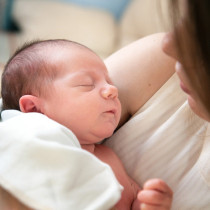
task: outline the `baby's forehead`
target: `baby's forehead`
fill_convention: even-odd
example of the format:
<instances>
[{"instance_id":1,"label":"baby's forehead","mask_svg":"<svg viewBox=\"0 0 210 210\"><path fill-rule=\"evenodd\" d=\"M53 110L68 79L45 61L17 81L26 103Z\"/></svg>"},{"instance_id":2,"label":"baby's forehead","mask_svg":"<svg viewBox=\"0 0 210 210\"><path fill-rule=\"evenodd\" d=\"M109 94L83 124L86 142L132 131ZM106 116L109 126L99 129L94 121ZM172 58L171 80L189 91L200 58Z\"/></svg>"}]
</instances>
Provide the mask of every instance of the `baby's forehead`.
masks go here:
<instances>
[{"instance_id":1,"label":"baby's forehead","mask_svg":"<svg viewBox=\"0 0 210 210\"><path fill-rule=\"evenodd\" d=\"M64 45L62 44L60 45L52 45L46 46L46 47L41 49L40 53L50 61L50 60L55 62L54 63L58 62L59 61L64 61L65 59L69 59L69 61L76 62L75 58L78 56L84 55L85 54L89 56L93 56L93 57L97 56L94 52L87 48L79 45L73 44L68 44Z\"/></svg>"},{"instance_id":2,"label":"baby's forehead","mask_svg":"<svg viewBox=\"0 0 210 210\"><path fill-rule=\"evenodd\" d=\"M42 45L40 49L42 49L49 51L55 50L55 51L59 50L57 51L64 51L66 50L70 52L81 51L93 53L95 54L92 50L85 46L78 43L67 41L63 42L61 41L59 42L60 41L53 43L45 43L47 44L43 45L43 49L42 47Z\"/></svg>"},{"instance_id":3,"label":"baby's forehead","mask_svg":"<svg viewBox=\"0 0 210 210\"><path fill-rule=\"evenodd\" d=\"M103 60L95 53L89 49L81 46L74 46L74 44L72 48L72 46L55 46L49 47L42 51L42 53L44 57L46 56L48 61L53 61L54 63L59 62L64 62L67 60L72 64L76 64L76 62L83 63L84 65L92 62L93 64L96 63L104 64Z\"/></svg>"},{"instance_id":4,"label":"baby's forehead","mask_svg":"<svg viewBox=\"0 0 210 210\"><path fill-rule=\"evenodd\" d=\"M83 46L81 46L77 44L68 43L66 44L47 45L44 49L41 49L41 53L44 59L45 56L46 63L50 69L54 70L59 75L64 73L64 74L68 73L69 74L77 72L81 72L81 75L85 75L93 73L93 69L96 72L103 72L104 74L108 74L107 70L103 61L99 56L88 48L82 45Z\"/></svg>"}]
</instances>

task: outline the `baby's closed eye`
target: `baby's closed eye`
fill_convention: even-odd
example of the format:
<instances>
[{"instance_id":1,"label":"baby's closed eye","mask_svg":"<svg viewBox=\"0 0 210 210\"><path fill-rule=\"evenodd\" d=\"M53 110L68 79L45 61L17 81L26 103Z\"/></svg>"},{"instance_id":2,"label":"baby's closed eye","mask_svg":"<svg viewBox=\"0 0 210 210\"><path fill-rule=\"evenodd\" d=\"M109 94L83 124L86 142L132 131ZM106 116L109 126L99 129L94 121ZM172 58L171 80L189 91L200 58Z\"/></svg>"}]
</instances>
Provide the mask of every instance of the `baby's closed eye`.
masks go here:
<instances>
[{"instance_id":1,"label":"baby's closed eye","mask_svg":"<svg viewBox=\"0 0 210 210\"><path fill-rule=\"evenodd\" d=\"M94 86L94 83L90 84L86 83L87 84L83 83L85 84L78 84L77 86L85 87L88 86L86 87L90 86Z\"/></svg>"},{"instance_id":2,"label":"baby's closed eye","mask_svg":"<svg viewBox=\"0 0 210 210\"><path fill-rule=\"evenodd\" d=\"M94 89L95 86L94 83L88 84L90 83L82 83L75 86L76 87L80 89L85 91L89 91L93 89Z\"/></svg>"},{"instance_id":3,"label":"baby's closed eye","mask_svg":"<svg viewBox=\"0 0 210 210\"><path fill-rule=\"evenodd\" d=\"M86 77L84 78L76 78L78 79L74 80L73 85L74 87L85 88L93 88L95 85L94 80L90 77Z\"/></svg>"}]
</instances>

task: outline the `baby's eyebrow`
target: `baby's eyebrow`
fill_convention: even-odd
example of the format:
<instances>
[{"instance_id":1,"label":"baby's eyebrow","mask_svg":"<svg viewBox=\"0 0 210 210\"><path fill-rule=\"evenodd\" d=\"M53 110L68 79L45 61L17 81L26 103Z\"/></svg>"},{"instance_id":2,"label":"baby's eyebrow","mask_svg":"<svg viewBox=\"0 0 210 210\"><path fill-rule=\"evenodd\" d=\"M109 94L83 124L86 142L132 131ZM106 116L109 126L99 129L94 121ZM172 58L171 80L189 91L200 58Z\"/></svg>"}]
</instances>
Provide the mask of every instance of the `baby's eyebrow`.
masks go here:
<instances>
[{"instance_id":1,"label":"baby's eyebrow","mask_svg":"<svg viewBox=\"0 0 210 210\"><path fill-rule=\"evenodd\" d=\"M78 77L87 76L91 77L91 74L87 72L83 71L79 71L81 72L75 72L73 75L73 77Z\"/></svg>"},{"instance_id":2,"label":"baby's eyebrow","mask_svg":"<svg viewBox=\"0 0 210 210\"><path fill-rule=\"evenodd\" d=\"M77 80L82 80L87 79L93 81L93 77L94 78L91 74L85 73L82 73L74 75L74 77L73 78Z\"/></svg>"},{"instance_id":3,"label":"baby's eyebrow","mask_svg":"<svg viewBox=\"0 0 210 210\"><path fill-rule=\"evenodd\" d=\"M74 78L80 77L80 78L84 76L85 77L90 77L92 79L96 78L98 74L97 72L93 71L83 70L85 71L76 72L76 75L75 73ZM112 85L113 85L113 83L107 71L103 71L103 73L104 77L107 82L108 83Z\"/></svg>"},{"instance_id":4,"label":"baby's eyebrow","mask_svg":"<svg viewBox=\"0 0 210 210\"><path fill-rule=\"evenodd\" d=\"M84 72L72 72L68 74L65 78L65 80L69 81L70 82L74 82L80 80L84 78L87 78L88 77L92 79L91 75Z\"/></svg>"}]
</instances>

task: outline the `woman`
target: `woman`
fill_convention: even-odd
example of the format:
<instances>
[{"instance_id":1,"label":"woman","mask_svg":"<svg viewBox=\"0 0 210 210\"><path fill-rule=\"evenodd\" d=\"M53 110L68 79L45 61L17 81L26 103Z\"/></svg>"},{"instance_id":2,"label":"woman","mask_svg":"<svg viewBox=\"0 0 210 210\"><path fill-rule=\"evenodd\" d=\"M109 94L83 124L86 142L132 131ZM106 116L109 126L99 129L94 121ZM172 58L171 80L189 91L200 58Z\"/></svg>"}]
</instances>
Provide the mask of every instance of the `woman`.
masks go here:
<instances>
[{"instance_id":1,"label":"woman","mask_svg":"<svg viewBox=\"0 0 210 210\"><path fill-rule=\"evenodd\" d=\"M158 177L163 179L170 185L174 192L174 199L172 207L173 210L182 209L207 210L210 206L210 139L209 135L210 107L209 89L210 91L210 46L209 41L210 29L209 25L210 15L209 11L210 7L209 1L187 0L179 2L175 0L171 2L175 19L181 17L173 31L165 35L153 35L144 39L144 44L140 41L127 47L116 54L107 59L106 62L110 70L113 80L119 88L121 100L123 104L123 117L120 122L122 126L106 144L110 146L118 153L130 175L140 184L153 177ZM170 76L173 72L174 68L177 74L172 76L161 88L161 86ZM162 50L166 53L165 57L161 51L162 44ZM131 117L131 118L125 125L124 123ZM183 89L184 94L179 90ZM181 88L179 86L179 79Z\"/></svg>"},{"instance_id":2,"label":"woman","mask_svg":"<svg viewBox=\"0 0 210 210\"><path fill-rule=\"evenodd\" d=\"M163 41L163 51L170 56L177 60L176 67L176 71L182 83L181 84L183 91L187 93L188 97L189 104L194 112L206 120L210 122L210 100L209 96L210 84L210 64L209 60L210 54L210 44L209 39L210 31L209 22L210 18L209 11L209 2L205 1L201 3L198 1L194 1L187 3L189 1L184 1L184 10L180 21L173 32L167 34ZM192 86L192 93L189 93L188 86ZM175 9L178 5L174 5ZM175 46L178 46L177 50Z\"/></svg>"}]
</instances>

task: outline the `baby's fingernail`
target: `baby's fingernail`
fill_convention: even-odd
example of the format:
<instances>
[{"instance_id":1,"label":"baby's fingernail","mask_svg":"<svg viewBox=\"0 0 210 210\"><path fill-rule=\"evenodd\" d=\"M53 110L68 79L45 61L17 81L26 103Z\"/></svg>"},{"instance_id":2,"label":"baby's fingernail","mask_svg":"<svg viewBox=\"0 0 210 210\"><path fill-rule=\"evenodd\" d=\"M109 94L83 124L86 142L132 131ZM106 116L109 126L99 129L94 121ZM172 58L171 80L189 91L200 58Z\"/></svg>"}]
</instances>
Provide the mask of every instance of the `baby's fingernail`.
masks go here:
<instances>
[{"instance_id":1,"label":"baby's fingernail","mask_svg":"<svg viewBox=\"0 0 210 210\"><path fill-rule=\"evenodd\" d=\"M140 205L140 209L142 210L146 209L146 205L144 203Z\"/></svg>"}]
</instances>

